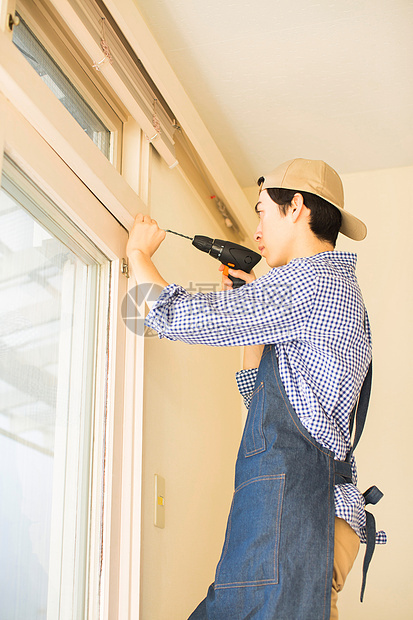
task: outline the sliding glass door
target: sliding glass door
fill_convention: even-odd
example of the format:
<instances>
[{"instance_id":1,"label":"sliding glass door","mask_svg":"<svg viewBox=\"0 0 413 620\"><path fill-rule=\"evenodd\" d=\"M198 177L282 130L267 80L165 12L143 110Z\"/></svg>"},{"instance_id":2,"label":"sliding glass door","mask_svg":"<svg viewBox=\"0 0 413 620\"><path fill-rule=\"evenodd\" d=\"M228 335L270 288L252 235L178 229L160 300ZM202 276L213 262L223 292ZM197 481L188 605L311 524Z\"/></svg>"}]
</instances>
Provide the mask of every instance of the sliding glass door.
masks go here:
<instances>
[{"instance_id":1,"label":"sliding glass door","mask_svg":"<svg viewBox=\"0 0 413 620\"><path fill-rule=\"evenodd\" d=\"M69 595L83 602L87 554L91 436L94 407L95 346L99 274L99 264L87 252L88 241L84 239L83 248L71 238L69 221L64 231L50 217L53 206L37 188L22 175L9 163L8 169L13 172L13 181L4 170L0 194L0 248L1 256L0 289L0 498L0 558L1 583L0 618L33 619L57 618L63 597ZM60 592L61 581L73 584L73 592ZM72 576L70 581L65 579L65 570Z\"/></svg>"},{"instance_id":2,"label":"sliding glass door","mask_svg":"<svg viewBox=\"0 0 413 620\"><path fill-rule=\"evenodd\" d=\"M0 618L10 620L62 620L100 617L110 586L108 582L113 571L117 575L119 559L110 549L110 538L119 524L111 519L112 511L119 512L119 505L112 506L112 483L121 476L116 464L119 460L122 435L115 445L116 426L113 403L118 404L119 427L122 422L123 386L116 377L123 376L125 326L117 320L111 325L126 288L124 276L113 273L114 263L10 158L4 157L0 192L0 569ZM112 232L118 250L123 248L128 233L110 216L108 235ZM119 365L113 343L120 351ZM105 209L92 197L99 209Z\"/></svg>"}]
</instances>

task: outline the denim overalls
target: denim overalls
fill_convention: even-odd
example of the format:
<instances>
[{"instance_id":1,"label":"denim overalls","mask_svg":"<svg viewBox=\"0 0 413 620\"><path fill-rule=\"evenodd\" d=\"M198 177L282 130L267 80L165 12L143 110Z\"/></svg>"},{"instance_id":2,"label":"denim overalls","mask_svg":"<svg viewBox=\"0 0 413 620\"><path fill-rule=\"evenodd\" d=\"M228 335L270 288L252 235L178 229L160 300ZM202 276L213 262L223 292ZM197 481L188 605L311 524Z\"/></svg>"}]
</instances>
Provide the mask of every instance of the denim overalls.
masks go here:
<instances>
[{"instance_id":1,"label":"denim overalls","mask_svg":"<svg viewBox=\"0 0 413 620\"><path fill-rule=\"evenodd\" d=\"M280 379L277 358L273 346L266 345L263 353L236 464L235 489L221 558L216 570L215 581L210 587L207 595L188 620L320 620L329 618L334 556L334 485L337 480L335 455L319 444L303 426L290 403ZM351 481L350 463L340 462L342 482Z\"/></svg>"}]
</instances>

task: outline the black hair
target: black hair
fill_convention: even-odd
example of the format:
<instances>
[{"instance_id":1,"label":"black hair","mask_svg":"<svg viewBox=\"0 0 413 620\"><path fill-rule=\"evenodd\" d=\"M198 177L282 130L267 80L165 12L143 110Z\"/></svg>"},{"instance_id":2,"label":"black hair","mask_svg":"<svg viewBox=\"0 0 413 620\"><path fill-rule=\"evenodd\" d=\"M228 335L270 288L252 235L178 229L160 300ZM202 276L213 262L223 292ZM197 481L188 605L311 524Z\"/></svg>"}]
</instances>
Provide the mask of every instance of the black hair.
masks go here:
<instances>
[{"instance_id":1,"label":"black hair","mask_svg":"<svg viewBox=\"0 0 413 620\"><path fill-rule=\"evenodd\" d=\"M277 188L266 188L269 196L278 206L281 213L285 216L287 213L295 194L299 193L303 196L304 204L311 212L309 225L312 232L319 240L329 242L335 247L336 242L342 221L342 216L340 211L334 205L322 198L311 193L298 190L283 189ZM264 180L262 177L257 181L260 186Z\"/></svg>"}]
</instances>

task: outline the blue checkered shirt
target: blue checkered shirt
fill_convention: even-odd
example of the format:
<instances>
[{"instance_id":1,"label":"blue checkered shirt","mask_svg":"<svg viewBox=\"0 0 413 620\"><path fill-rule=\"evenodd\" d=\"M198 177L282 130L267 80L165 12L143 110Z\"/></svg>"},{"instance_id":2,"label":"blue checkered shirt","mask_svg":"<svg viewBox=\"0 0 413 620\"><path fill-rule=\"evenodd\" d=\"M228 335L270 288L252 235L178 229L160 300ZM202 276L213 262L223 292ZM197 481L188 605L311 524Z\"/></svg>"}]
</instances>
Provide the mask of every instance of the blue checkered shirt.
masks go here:
<instances>
[{"instance_id":1,"label":"blue checkered shirt","mask_svg":"<svg viewBox=\"0 0 413 620\"><path fill-rule=\"evenodd\" d=\"M173 284L165 288L146 319L146 325L158 332L159 336L192 344L203 344L213 346L233 346L259 344L273 344L278 358L280 375L286 392L301 422L312 436L322 445L333 452L337 460L344 460L351 445L349 430L349 416L357 399L371 360L371 334L367 314L355 274L356 254L334 251L295 259L284 266L275 268L253 282L231 291L190 294L180 286ZM353 484L335 485L335 515L347 521L365 543L365 499L357 487L356 463L352 458ZM237 382L247 408L254 388L257 369L237 372ZM386 543L386 534L380 530L375 538L377 543Z\"/></svg>"}]
</instances>

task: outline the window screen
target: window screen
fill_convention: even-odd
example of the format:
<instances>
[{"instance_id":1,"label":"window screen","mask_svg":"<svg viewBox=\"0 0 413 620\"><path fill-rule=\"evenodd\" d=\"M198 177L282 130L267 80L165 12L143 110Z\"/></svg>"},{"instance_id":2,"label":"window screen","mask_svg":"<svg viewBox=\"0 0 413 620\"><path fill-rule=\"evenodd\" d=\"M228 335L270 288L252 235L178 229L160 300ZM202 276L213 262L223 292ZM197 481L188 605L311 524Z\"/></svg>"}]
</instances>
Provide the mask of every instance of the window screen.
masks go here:
<instances>
[{"instance_id":1,"label":"window screen","mask_svg":"<svg viewBox=\"0 0 413 620\"><path fill-rule=\"evenodd\" d=\"M13 42L46 84L107 158L110 159L111 149L111 132L102 122L59 67L21 17L21 21L18 27L13 28Z\"/></svg>"}]
</instances>

